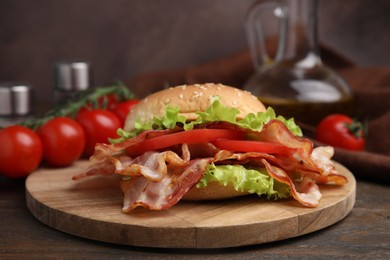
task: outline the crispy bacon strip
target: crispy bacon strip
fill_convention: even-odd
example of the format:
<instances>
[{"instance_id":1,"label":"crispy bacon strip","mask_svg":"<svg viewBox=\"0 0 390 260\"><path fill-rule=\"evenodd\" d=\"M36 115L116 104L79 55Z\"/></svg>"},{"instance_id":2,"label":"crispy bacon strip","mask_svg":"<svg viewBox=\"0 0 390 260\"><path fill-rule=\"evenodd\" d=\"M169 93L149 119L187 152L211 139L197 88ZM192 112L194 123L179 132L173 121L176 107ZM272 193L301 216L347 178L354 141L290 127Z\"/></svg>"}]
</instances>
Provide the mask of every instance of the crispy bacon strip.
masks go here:
<instances>
[{"instance_id":1,"label":"crispy bacon strip","mask_svg":"<svg viewBox=\"0 0 390 260\"><path fill-rule=\"evenodd\" d=\"M137 144L148 138L155 137L171 133L178 130L169 129L165 130L153 130L145 131L133 138L128 139L120 143L114 144L97 143L95 146L95 151L90 160L92 164L83 172L79 174L72 177L73 180L78 180L89 176L98 175L111 175L116 173L118 174L125 169L124 163L125 164L129 165L133 164L133 159L125 155L125 149L135 144Z\"/></svg>"},{"instance_id":2,"label":"crispy bacon strip","mask_svg":"<svg viewBox=\"0 0 390 260\"><path fill-rule=\"evenodd\" d=\"M224 164L250 164L265 167L272 178L289 185L293 197L302 204L309 207L317 207L321 196L317 183L343 185L348 181L344 176L338 175L331 160L333 153L333 147L319 147L314 149L311 141L307 139L298 137L292 134L283 123L278 120L273 120L264 126L262 131L258 132L242 129L242 131L249 132L257 136L259 140L269 142L278 143L295 149L297 151L292 155L273 155L255 152L245 153L234 153L230 151L219 150L209 143L198 145L182 144L180 155L174 151L168 150L159 152L155 151L147 152L134 158L126 156L125 149L141 142L147 138L167 134L177 130L147 131L133 138L118 144L113 145L97 144L95 153L91 158L93 165L83 173L72 178L79 179L87 176L99 174L118 174L132 177L128 180L124 180L121 185L125 196L123 211L128 212L138 206L156 210L166 209L176 204L191 187L200 181L209 163ZM211 124L210 127L231 128L237 128L237 126L227 123L221 124Z\"/></svg>"},{"instance_id":3,"label":"crispy bacon strip","mask_svg":"<svg viewBox=\"0 0 390 260\"><path fill-rule=\"evenodd\" d=\"M304 175L310 175L314 180L318 180L318 183L343 185L348 182L345 176L339 175L331 159L334 153L334 149L331 147L320 147L314 148L313 143L308 139L293 135L281 121L277 120L273 120L264 126L263 131L256 133L262 141L278 143L296 149L296 153L291 157L287 157L282 155L278 155L279 162L279 166L291 174L298 172Z\"/></svg>"},{"instance_id":4,"label":"crispy bacon strip","mask_svg":"<svg viewBox=\"0 0 390 260\"><path fill-rule=\"evenodd\" d=\"M151 130L145 131L141 133L135 137L128 139L122 142L115 144L96 143L95 147L95 151L90 160L93 162L105 160L109 157L116 156L124 154L125 149L141 142L146 139L155 137L168 134L177 131L177 129L168 129L164 130Z\"/></svg>"},{"instance_id":5,"label":"crispy bacon strip","mask_svg":"<svg viewBox=\"0 0 390 260\"><path fill-rule=\"evenodd\" d=\"M271 165L266 159L261 159L265 166L270 176L282 183L289 185L293 197L302 204L308 207L317 207L322 196L317 185L316 184L313 179L309 178L308 176L304 176L303 178L298 181L294 181L284 170L278 167Z\"/></svg>"},{"instance_id":6,"label":"crispy bacon strip","mask_svg":"<svg viewBox=\"0 0 390 260\"><path fill-rule=\"evenodd\" d=\"M128 156L125 161L115 160L115 173L126 176L143 176L148 179L156 182L160 181L164 178L167 173L167 164L176 167L184 166L188 164L188 160L184 160L180 158L177 154L171 151L165 151L160 153L156 152L147 152L137 157L133 161Z\"/></svg>"},{"instance_id":7,"label":"crispy bacon strip","mask_svg":"<svg viewBox=\"0 0 390 260\"><path fill-rule=\"evenodd\" d=\"M141 177L136 177L126 181L122 181L121 187L124 193L124 203L122 211L126 213L139 206L149 209L156 210L163 210L171 207L178 202L191 187L200 181L211 159L197 159L195 160L191 160L188 165L177 167L168 167L168 172L162 180L157 182Z\"/></svg>"}]
</instances>

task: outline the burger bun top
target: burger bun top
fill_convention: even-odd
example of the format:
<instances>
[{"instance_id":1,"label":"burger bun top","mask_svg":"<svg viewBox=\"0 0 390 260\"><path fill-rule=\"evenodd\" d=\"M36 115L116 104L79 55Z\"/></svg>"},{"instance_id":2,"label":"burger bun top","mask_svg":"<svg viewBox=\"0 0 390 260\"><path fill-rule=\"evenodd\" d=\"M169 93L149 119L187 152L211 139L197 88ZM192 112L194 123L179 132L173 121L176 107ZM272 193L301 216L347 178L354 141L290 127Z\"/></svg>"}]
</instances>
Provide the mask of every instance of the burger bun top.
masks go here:
<instances>
[{"instance_id":1,"label":"burger bun top","mask_svg":"<svg viewBox=\"0 0 390 260\"><path fill-rule=\"evenodd\" d=\"M141 118L146 121L151 120L154 116L161 117L165 112L166 106L169 105L179 108L179 114L185 116L188 121L195 120L197 116L196 112L204 111L210 107L210 98L217 95L224 106L233 107L239 110L238 119L244 118L247 114L252 113L263 112L266 110L264 105L254 96L249 92L236 88L220 84L207 83L205 84L183 85L162 90L146 97L137 104L128 115L125 123L124 130L128 131L134 129L134 124L137 118Z\"/></svg>"}]
</instances>

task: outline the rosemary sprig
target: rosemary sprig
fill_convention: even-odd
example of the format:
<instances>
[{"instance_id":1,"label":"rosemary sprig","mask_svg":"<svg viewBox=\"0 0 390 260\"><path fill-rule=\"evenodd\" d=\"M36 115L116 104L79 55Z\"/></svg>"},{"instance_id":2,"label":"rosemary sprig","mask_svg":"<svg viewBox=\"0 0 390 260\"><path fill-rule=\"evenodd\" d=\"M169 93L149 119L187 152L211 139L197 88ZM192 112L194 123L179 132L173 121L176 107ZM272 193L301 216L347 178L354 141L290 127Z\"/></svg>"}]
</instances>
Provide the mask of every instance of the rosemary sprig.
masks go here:
<instances>
[{"instance_id":1,"label":"rosemary sprig","mask_svg":"<svg viewBox=\"0 0 390 260\"><path fill-rule=\"evenodd\" d=\"M75 117L78 111L83 107L90 105L96 109L98 107L99 99L106 96L111 94L115 94L118 100L118 101L122 101L136 98L134 95L122 82L118 81L113 85L105 87L99 87L88 89L83 91L79 91L74 98L70 99L63 104L57 106L51 110L46 113L42 118L32 119L26 120L20 124L34 130L38 128L46 122L56 117L64 116ZM103 99L103 104L100 105L104 108L107 104L107 99Z\"/></svg>"}]
</instances>

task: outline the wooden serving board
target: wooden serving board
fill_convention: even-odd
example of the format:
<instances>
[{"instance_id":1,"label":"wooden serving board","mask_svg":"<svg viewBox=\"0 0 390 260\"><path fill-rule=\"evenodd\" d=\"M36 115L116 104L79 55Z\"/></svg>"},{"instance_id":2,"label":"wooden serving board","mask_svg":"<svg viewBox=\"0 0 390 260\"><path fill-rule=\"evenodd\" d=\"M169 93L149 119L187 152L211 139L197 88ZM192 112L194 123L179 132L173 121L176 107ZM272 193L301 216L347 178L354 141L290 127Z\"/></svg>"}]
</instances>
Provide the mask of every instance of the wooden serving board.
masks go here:
<instances>
[{"instance_id":1,"label":"wooden serving board","mask_svg":"<svg viewBox=\"0 0 390 260\"><path fill-rule=\"evenodd\" d=\"M88 161L79 161L71 167L59 169L40 169L29 176L26 181L26 191L27 205L32 214L38 219L49 226L67 233L82 237L105 242L137 246L172 248L215 248L232 247L264 243L294 237L319 230L343 219L353 208L355 201L356 181L351 172L341 165L337 163L338 170L348 178L348 184L342 187L332 186L320 186L323 195L319 208L305 208L292 199L280 201L268 201L255 196L247 196L239 198L212 202L180 202L167 211L152 211L141 208L137 208L127 215L121 212L123 196L119 186L118 176L105 177L101 176L96 176L73 182L71 178L87 165Z\"/></svg>"}]
</instances>

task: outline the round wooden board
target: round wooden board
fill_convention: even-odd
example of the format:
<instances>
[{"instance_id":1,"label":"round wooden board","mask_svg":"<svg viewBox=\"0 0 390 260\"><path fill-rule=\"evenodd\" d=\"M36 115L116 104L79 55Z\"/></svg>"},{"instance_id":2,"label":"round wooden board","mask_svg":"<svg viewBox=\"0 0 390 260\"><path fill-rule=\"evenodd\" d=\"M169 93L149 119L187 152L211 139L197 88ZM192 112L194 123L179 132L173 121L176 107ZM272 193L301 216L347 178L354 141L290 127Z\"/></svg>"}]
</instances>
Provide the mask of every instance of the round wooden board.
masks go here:
<instances>
[{"instance_id":1,"label":"round wooden board","mask_svg":"<svg viewBox=\"0 0 390 260\"><path fill-rule=\"evenodd\" d=\"M340 164L336 165L340 172L348 178L348 184L342 187L334 186L321 186L322 198L320 204L317 208L305 208L294 200L270 201L260 199L256 196L249 196L221 201L207 202L180 202L167 211L152 211L141 208L137 208L128 214L122 214L121 209L123 198L117 176L104 177L96 176L73 182L71 178L87 165L88 161L79 161L71 167L59 169L40 169L29 176L26 181L26 196L28 208L37 219L51 227L77 236L105 242L137 246L172 248L214 248L233 247L256 244L280 240L297 236L316 231L340 221L352 210L355 202L356 182L353 174Z\"/></svg>"}]
</instances>

